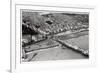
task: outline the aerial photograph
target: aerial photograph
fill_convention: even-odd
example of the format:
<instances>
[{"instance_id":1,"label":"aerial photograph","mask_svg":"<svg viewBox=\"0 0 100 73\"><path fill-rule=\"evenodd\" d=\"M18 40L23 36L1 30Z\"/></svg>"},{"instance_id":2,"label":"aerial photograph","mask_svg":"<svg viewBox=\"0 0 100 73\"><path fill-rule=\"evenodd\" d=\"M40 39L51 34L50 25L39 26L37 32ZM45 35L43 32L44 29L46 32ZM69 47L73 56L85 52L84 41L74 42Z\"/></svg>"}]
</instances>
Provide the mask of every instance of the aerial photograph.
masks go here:
<instances>
[{"instance_id":1,"label":"aerial photograph","mask_svg":"<svg viewBox=\"0 0 100 73\"><path fill-rule=\"evenodd\" d=\"M89 59L89 13L79 12L67 12L61 11L63 12L57 11L37 11L33 10L33 11L26 10L22 10L21 13L21 47L21 61L24 62L44 61L48 61L63 60L78 60Z\"/></svg>"}]
</instances>

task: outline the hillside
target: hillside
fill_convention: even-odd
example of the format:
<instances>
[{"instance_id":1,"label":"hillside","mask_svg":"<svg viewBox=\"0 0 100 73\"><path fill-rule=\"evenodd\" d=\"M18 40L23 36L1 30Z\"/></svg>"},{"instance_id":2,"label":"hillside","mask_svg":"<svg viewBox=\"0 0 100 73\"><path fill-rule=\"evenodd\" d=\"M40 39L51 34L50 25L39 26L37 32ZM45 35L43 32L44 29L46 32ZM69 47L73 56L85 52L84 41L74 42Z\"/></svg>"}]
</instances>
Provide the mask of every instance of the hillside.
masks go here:
<instances>
[{"instance_id":1,"label":"hillside","mask_svg":"<svg viewBox=\"0 0 100 73\"><path fill-rule=\"evenodd\" d=\"M22 14L23 20L22 18L23 22L23 23L27 23L25 24L32 27L36 27L36 28L41 30L47 33L54 33L62 31L73 31L74 33L74 30L79 30L83 28L87 29L89 25L88 23L89 23L88 17L89 18L88 14L75 14L61 13L56 13L42 14L42 15L38 12L39 13L35 12L23 12Z\"/></svg>"}]
</instances>

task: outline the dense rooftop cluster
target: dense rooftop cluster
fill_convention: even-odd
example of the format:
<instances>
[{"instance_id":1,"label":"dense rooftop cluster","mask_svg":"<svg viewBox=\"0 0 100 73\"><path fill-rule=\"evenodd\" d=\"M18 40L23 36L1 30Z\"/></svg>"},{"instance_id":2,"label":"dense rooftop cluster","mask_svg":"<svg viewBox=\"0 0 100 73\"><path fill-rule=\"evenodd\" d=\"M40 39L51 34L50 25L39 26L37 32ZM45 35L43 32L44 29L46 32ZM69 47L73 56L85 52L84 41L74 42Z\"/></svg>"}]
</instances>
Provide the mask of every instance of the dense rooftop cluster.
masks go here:
<instances>
[{"instance_id":1,"label":"dense rooftop cluster","mask_svg":"<svg viewBox=\"0 0 100 73\"><path fill-rule=\"evenodd\" d=\"M85 29L83 28L87 29L89 24L87 23L89 22L88 18L89 18L88 14L75 14L61 13L55 13L41 14L38 12L23 12L22 15L23 20L22 18L24 24L28 25L29 26L33 29L36 29L42 33L42 32L46 34L57 33L64 31L70 31L77 30L77 31L81 29Z\"/></svg>"}]
</instances>

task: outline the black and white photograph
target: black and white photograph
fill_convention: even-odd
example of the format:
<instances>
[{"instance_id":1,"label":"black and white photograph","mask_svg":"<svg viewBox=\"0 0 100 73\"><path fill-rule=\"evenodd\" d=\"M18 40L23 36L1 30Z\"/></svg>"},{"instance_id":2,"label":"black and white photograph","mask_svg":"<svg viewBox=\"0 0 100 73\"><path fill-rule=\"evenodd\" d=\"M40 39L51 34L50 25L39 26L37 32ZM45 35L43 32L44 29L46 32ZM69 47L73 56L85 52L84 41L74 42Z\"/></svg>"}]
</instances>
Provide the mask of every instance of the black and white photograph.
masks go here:
<instances>
[{"instance_id":1,"label":"black and white photograph","mask_svg":"<svg viewBox=\"0 0 100 73\"><path fill-rule=\"evenodd\" d=\"M20 35L21 33L21 49L20 47L21 53L21 58L22 62L26 62L43 61L47 61L64 60L74 60L89 59L89 13L87 12L75 12L59 11L39 10L21 10L21 18L20 22L21 30Z\"/></svg>"},{"instance_id":2,"label":"black and white photograph","mask_svg":"<svg viewBox=\"0 0 100 73\"><path fill-rule=\"evenodd\" d=\"M0 56L1 60L0 61L0 73L100 73L100 22L100 0L50 0L1 0L0 5L1 13L0 17L1 19L0 24L1 29L0 44L1 51Z\"/></svg>"},{"instance_id":3,"label":"black and white photograph","mask_svg":"<svg viewBox=\"0 0 100 73\"><path fill-rule=\"evenodd\" d=\"M62 71L61 72L70 68L73 72L75 72L71 69L77 68L78 72L79 71L80 73L79 68L85 68L94 66L96 62L95 54L95 30L95 11L94 7L86 5L78 5L51 3L46 3L40 4L42 3L36 3L35 5L34 1L24 1L20 2L17 0L15 1L17 2L12 2L11 18L11 51L10 49L11 55L11 73L17 73L34 72L49 71L45 73L47 73L52 70L58 71L62 69Z\"/></svg>"}]
</instances>

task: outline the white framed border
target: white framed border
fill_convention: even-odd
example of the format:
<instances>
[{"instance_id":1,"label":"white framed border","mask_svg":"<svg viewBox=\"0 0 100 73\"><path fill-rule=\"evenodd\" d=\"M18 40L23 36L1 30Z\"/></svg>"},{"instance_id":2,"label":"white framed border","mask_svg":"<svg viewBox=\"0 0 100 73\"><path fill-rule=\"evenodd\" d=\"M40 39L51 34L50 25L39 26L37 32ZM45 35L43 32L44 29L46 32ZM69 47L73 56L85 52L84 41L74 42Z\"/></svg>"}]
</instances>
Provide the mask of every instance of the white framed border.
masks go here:
<instances>
[{"instance_id":1,"label":"white framed border","mask_svg":"<svg viewBox=\"0 0 100 73\"><path fill-rule=\"evenodd\" d=\"M95 24L94 17L95 19L94 14L94 8L90 7L91 8L87 7L83 7L71 6L54 6L52 5L48 6L44 5L40 5L24 4L16 4L16 2L12 2L11 7L12 5L11 10L11 72L13 73L17 73L27 71L27 72L31 71L35 71L49 69L59 69L66 68L64 69L68 68L77 67L81 67L94 66L95 64L95 45L94 47L95 41L94 43L95 39L95 32L94 28ZM47 11L45 10L49 11L47 10L52 11L59 11L63 12L61 11L70 12L77 12L81 13L86 12L84 13L89 13L89 59L79 60L67 60L51 61L42 61L23 63L20 62L20 51L21 53L20 48L20 22L21 18L20 11L21 9L26 10L42 10Z\"/></svg>"}]
</instances>

